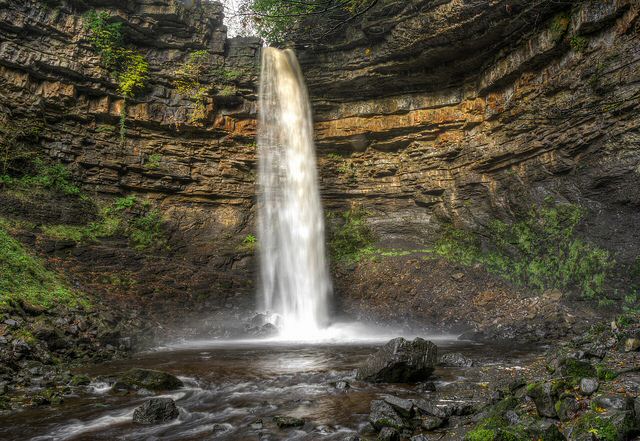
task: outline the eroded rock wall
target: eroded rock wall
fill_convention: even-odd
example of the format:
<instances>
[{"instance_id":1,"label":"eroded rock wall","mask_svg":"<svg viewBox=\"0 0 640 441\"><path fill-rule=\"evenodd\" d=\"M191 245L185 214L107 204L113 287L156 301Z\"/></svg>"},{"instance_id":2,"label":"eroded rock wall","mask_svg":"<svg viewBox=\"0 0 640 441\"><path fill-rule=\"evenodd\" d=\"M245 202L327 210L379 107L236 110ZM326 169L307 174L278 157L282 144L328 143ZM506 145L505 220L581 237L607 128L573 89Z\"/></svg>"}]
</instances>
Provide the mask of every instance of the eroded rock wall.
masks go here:
<instances>
[{"instance_id":1,"label":"eroded rock wall","mask_svg":"<svg viewBox=\"0 0 640 441\"><path fill-rule=\"evenodd\" d=\"M365 208L382 247L420 249L441 237L443 227L450 226L482 232L492 219L510 220L546 199L577 204L587 209L579 234L609 250L617 261L616 274L610 281L620 293L632 286L629 269L640 255L640 119L638 115L640 100L639 3L619 0L567 2L537 1L450 1L383 2L329 43L301 50L301 61L314 103L323 195L327 208L342 211L358 205ZM450 279L464 267L444 269L438 263L414 257L390 257L402 261L384 264L363 261L339 275L336 284L343 310L397 320L415 316L437 327L458 322L495 324L501 321L526 324L537 315L525 306L510 308L508 303L522 295L510 288L509 301L483 303L485 298L500 298L505 290L500 284L487 287L480 277L477 286L466 293L466 284ZM504 311L515 311L519 319L503 320ZM490 312L489 317L481 318L479 311ZM554 325L541 325L542 333ZM447 315L456 309L455 319Z\"/></svg>"},{"instance_id":2,"label":"eroded rock wall","mask_svg":"<svg viewBox=\"0 0 640 441\"><path fill-rule=\"evenodd\" d=\"M383 239L425 243L443 222L478 229L495 217L506 218L547 196L583 205L590 210L588 235L629 257L637 255L640 238L631 226L636 221L640 200L638 91L639 85L638 5L628 1L568 2L535 2L527 8L517 2L448 2L421 2L421 10L407 18L384 18L386 29L378 40L347 40L321 49L318 57L312 49L301 57L315 106L318 147L324 159L321 163L324 198L331 208L360 203L375 211L371 221Z\"/></svg>"},{"instance_id":3,"label":"eroded rock wall","mask_svg":"<svg viewBox=\"0 0 640 441\"><path fill-rule=\"evenodd\" d=\"M255 88L260 40L249 38L228 39L219 2L169 1L104 2L47 1L7 1L0 2L0 107L8 125L38 122L42 127L39 149L68 165L85 192L102 200L132 194L151 202L161 210L170 241L170 251L141 255L119 242L87 247L46 246L48 251L59 250L91 290L101 275L126 272L139 279L132 290L156 302L179 297L190 307L200 310L252 302L253 284L249 252L240 250L244 237L253 231L252 216L255 152ZM105 10L123 25L124 40L129 47L144 54L150 65L147 86L127 103L126 137L123 143L119 138L119 118L123 103L113 74L105 69L90 42L84 14L90 10ZM194 98L179 95L175 85L176 71L194 51L207 50L206 73L200 80L207 89L204 121L191 122ZM221 83L220 72L232 72L231 76ZM46 219L50 223L66 223L67 219Z\"/></svg>"}]
</instances>

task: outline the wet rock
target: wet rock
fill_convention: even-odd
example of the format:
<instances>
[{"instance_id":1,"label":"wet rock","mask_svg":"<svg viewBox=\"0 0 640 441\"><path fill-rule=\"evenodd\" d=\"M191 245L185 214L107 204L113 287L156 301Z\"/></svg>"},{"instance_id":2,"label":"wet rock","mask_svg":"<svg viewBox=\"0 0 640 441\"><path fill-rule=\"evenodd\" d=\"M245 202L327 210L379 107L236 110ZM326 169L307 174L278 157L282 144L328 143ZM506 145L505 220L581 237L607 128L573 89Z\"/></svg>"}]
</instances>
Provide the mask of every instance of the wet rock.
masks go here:
<instances>
[{"instance_id":1,"label":"wet rock","mask_svg":"<svg viewBox=\"0 0 640 441\"><path fill-rule=\"evenodd\" d=\"M436 390L436 386L434 382L432 381L428 381L426 382L420 383L416 386L416 390L419 392L435 392Z\"/></svg>"},{"instance_id":2,"label":"wet rock","mask_svg":"<svg viewBox=\"0 0 640 441\"><path fill-rule=\"evenodd\" d=\"M6 325L10 327L14 328L19 326L19 322L17 320L11 319L6 319L2 322Z\"/></svg>"},{"instance_id":3,"label":"wet rock","mask_svg":"<svg viewBox=\"0 0 640 441\"><path fill-rule=\"evenodd\" d=\"M563 383L558 381L548 381L550 382L536 383L527 386L527 394L534 402L539 416L544 417L553 418L557 417L557 414L555 404L558 399L559 392L562 391Z\"/></svg>"},{"instance_id":4,"label":"wet rock","mask_svg":"<svg viewBox=\"0 0 640 441\"><path fill-rule=\"evenodd\" d=\"M580 383L580 390L583 395L590 395L597 391L599 387L599 383L597 379L593 378L583 378Z\"/></svg>"},{"instance_id":5,"label":"wet rock","mask_svg":"<svg viewBox=\"0 0 640 441\"><path fill-rule=\"evenodd\" d=\"M453 367L473 367L473 361L460 353L447 353L439 357L439 364L446 366Z\"/></svg>"},{"instance_id":6,"label":"wet rock","mask_svg":"<svg viewBox=\"0 0 640 441\"><path fill-rule=\"evenodd\" d=\"M33 396L31 401L33 405L39 406L42 405L58 405L62 404L64 400L61 392L54 388L48 388Z\"/></svg>"},{"instance_id":7,"label":"wet rock","mask_svg":"<svg viewBox=\"0 0 640 441\"><path fill-rule=\"evenodd\" d=\"M369 421L376 430L381 430L385 427L389 427L399 429L403 428L405 426L405 422L391 405L382 400L375 400L371 402L370 409Z\"/></svg>"},{"instance_id":8,"label":"wet rock","mask_svg":"<svg viewBox=\"0 0 640 441\"><path fill-rule=\"evenodd\" d=\"M444 425L446 421L445 419L429 415L419 417L419 427L426 431L430 431L438 428Z\"/></svg>"},{"instance_id":9,"label":"wet rock","mask_svg":"<svg viewBox=\"0 0 640 441\"><path fill-rule=\"evenodd\" d=\"M346 390L351 388L351 385L346 381L339 381L335 383L335 388L341 390Z\"/></svg>"},{"instance_id":10,"label":"wet rock","mask_svg":"<svg viewBox=\"0 0 640 441\"><path fill-rule=\"evenodd\" d=\"M388 427L384 427L379 433L377 439L377 440L382 441L400 441L400 435L398 431L394 428Z\"/></svg>"},{"instance_id":11,"label":"wet rock","mask_svg":"<svg viewBox=\"0 0 640 441\"><path fill-rule=\"evenodd\" d=\"M416 408L420 414L425 415L429 415L438 417L444 419L448 418L450 415L449 410L451 409L442 406L438 406L431 401L425 400L416 400L414 403Z\"/></svg>"},{"instance_id":12,"label":"wet rock","mask_svg":"<svg viewBox=\"0 0 640 441\"><path fill-rule=\"evenodd\" d=\"M129 389L138 388L142 388L154 391L171 390L177 389L183 386L183 382L173 375L165 372L154 370L134 368L124 373L118 380L119 383L126 385Z\"/></svg>"},{"instance_id":13,"label":"wet rock","mask_svg":"<svg viewBox=\"0 0 640 441\"><path fill-rule=\"evenodd\" d=\"M300 427L304 426L306 420L298 418L289 416L273 416L273 420L279 428L283 428Z\"/></svg>"},{"instance_id":14,"label":"wet rock","mask_svg":"<svg viewBox=\"0 0 640 441\"><path fill-rule=\"evenodd\" d=\"M490 403L493 404L494 404L504 399L504 392L500 390L493 390L490 396Z\"/></svg>"},{"instance_id":15,"label":"wet rock","mask_svg":"<svg viewBox=\"0 0 640 441\"><path fill-rule=\"evenodd\" d=\"M91 381L89 377L85 375L76 375L71 378L70 382L72 386L84 386L89 385Z\"/></svg>"},{"instance_id":16,"label":"wet rock","mask_svg":"<svg viewBox=\"0 0 640 441\"><path fill-rule=\"evenodd\" d=\"M249 426L251 429L256 430L261 430L263 427L264 426L263 421L262 419L258 419L260 420L253 421Z\"/></svg>"},{"instance_id":17,"label":"wet rock","mask_svg":"<svg viewBox=\"0 0 640 441\"><path fill-rule=\"evenodd\" d=\"M361 441L361 438L357 435L348 435L347 437L342 440L344 441Z\"/></svg>"},{"instance_id":18,"label":"wet rock","mask_svg":"<svg viewBox=\"0 0 640 441\"><path fill-rule=\"evenodd\" d=\"M390 341L374 354L370 355L358 369L357 376L358 380L373 382L406 383L411 383L427 379L433 371L437 356L437 346L430 342L417 337L414 341L408 341L400 337Z\"/></svg>"},{"instance_id":19,"label":"wet rock","mask_svg":"<svg viewBox=\"0 0 640 441\"><path fill-rule=\"evenodd\" d=\"M152 398L141 405L134 410L133 418L133 422L141 424L155 424L170 421L177 418L179 414L177 407L173 399L169 398Z\"/></svg>"},{"instance_id":20,"label":"wet rock","mask_svg":"<svg viewBox=\"0 0 640 441\"><path fill-rule=\"evenodd\" d=\"M425 435L421 434L413 436L410 439L410 441L428 441L428 439Z\"/></svg>"},{"instance_id":21,"label":"wet rock","mask_svg":"<svg viewBox=\"0 0 640 441\"><path fill-rule=\"evenodd\" d=\"M510 409L505 412L504 416L505 420L509 422L509 424L514 425L518 424L521 420L519 415L513 410Z\"/></svg>"},{"instance_id":22,"label":"wet rock","mask_svg":"<svg viewBox=\"0 0 640 441\"><path fill-rule=\"evenodd\" d=\"M636 337L632 338L627 338L625 341L624 348L625 352L631 352L640 350L640 338L634 338Z\"/></svg>"},{"instance_id":23,"label":"wet rock","mask_svg":"<svg viewBox=\"0 0 640 441\"><path fill-rule=\"evenodd\" d=\"M405 417L411 417L413 414L413 409L414 407L413 400L405 399L389 395L382 396L384 401L389 404L401 415Z\"/></svg>"}]
</instances>

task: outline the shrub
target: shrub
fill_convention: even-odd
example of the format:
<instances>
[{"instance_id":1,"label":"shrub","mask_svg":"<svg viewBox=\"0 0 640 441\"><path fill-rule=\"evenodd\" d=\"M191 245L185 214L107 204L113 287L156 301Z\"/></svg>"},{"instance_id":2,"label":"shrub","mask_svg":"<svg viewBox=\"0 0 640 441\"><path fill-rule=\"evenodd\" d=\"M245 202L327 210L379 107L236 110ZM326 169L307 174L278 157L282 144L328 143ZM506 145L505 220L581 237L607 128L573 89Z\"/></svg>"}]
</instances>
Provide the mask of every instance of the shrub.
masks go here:
<instances>
[{"instance_id":1,"label":"shrub","mask_svg":"<svg viewBox=\"0 0 640 441\"><path fill-rule=\"evenodd\" d=\"M190 53L186 61L176 70L174 84L178 93L194 100L195 105L190 117L190 121L194 123L206 117L206 110L205 99L207 88L200 80L205 73L209 56L207 50L201 50Z\"/></svg>"},{"instance_id":2,"label":"shrub","mask_svg":"<svg viewBox=\"0 0 640 441\"><path fill-rule=\"evenodd\" d=\"M570 41L570 44L573 50L577 52L584 52L588 44L588 40L586 37L580 36L573 36Z\"/></svg>"},{"instance_id":3,"label":"shrub","mask_svg":"<svg viewBox=\"0 0 640 441\"><path fill-rule=\"evenodd\" d=\"M111 22L111 16L105 11L98 12L94 10L87 12L84 17L85 26L89 33L89 40L96 51L100 55L103 66L111 70L117 82L118 92L125 98L120 115L120 134L123 142L126 134L126 100L132 98L145 87L148 77L149 66L145 56L131 49L126 48L123 34L121 22Z\"/></svg>"},{"instance_id":4,"label":"shrub","mask_svg":"<svg viewBox=\"0 0 640 441\"><path fill-rule=\"evenodd\" d=\"M16 179L5 174L2 178L2 182L6 185L11 187L24 189L33 188L44 188L56 191L66 195L75 196L80 196L80 189L73 182L69 170L63 165L58 163L50 164L38 158L33 161L31 166L34 170L34 174L25 175Z\"/></svg>"},{"instance_id":5,"label":"shrub","mask_svg":"<svg viewBox=\"0 0 640 441\"><path fill-rule=\"evenodd\" d=\"M162 160L162 155L157 153L154 153L148 156L147 161L144 166L148 169L158 169Z\"/></svg>"},{"instance_id":6,"label":"shrub","mask_svg":"<svg viewBox=\"0 0 640 441\"><path fill-rule=\"evenodd\" d=\"M37 144L42 128L41 124L28 121L17 121L0 124L0 175L3 176L11 172L22 172L25 168L25 164L29 164L38 154Z\"/></svg>"}]
</instances>

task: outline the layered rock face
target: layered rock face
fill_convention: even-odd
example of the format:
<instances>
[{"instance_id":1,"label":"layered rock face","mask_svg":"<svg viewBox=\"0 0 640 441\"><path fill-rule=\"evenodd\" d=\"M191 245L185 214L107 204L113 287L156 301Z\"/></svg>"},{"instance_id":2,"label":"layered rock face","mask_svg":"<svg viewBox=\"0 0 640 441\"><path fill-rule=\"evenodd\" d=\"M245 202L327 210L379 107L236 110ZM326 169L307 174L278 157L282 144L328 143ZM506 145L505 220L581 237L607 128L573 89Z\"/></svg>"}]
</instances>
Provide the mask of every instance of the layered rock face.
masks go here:
<instances>
[{"instance_id":1,"label":"layered rock face","mask_svg":"<svg viewBox=\"0 0 640 441\"><path fill-rule=\"evenodd\" d=\"M302 49L300 58L314 104L324 200L330 209L345 210L358 205L369 211L368 221L384 246L419 248L435 241L445 225L482 232L492 219L510 220L546 199L577 204L588 211L580 228L583 236L612 252L622 270L620 290L628 290L628 269L640 253L640 236L636 229L640 204L640 119L638 115L640 83L638 3L624 0L567 2L541 1L450 1L382 2L327 44ZM468 293L449 277L458 269L443 272L440 264L408 257L398 264L360 264L340 276L337 289L347 311L376 311L378 316L397 319L417 315L431 323L456 320L473 321L482 297L502 297L503 285L478 278L479 285ZM524 324L538 313L521 304L514 320ZM499 320L501 304L492 307L486 304L478 309L499 311L486 321ZM444 318L451 310L455 317Z\"/></svg>"},{"instance_id":2,"label":"layered rock face","mask_svg":"<svg viewBox=\"0 0 640 441\"><path fill-rule=\"evenodd\" d=\"M328 210L339 211L362 205L382 247L415 248L432 243L447 224L480 231L494 218L510 219L546 198L579 204L589 211L581 233L614 253L620 264L630 264L639 255L640 235L637 230L640 176L638 4L630 0L577 1L523 0L503 1L417 0L409 2L382 2L334 36L330 42L298 49L314 106L323 201ZM42 121L41 149L68 165L85 190L103 199L133 193L160 207L170 238L170 251L141 255L117 240L87 247L46 243L46 250L65 257L65 266L90 288L110 290L98 282L103 275L130 272L138 282L129 290L150 301L181 298L186 306L204 310L253 306L253 264L251 249L241 243L253 230L255 103L259 41L251 39L227 39L219 4L186 1L86 2L4 0L0 12L0 107L10 122ZM396 320L410 315L442 329L440 321L493 324L495 316L461 317L460 309L471 304L479 311L497 311L512 304L501 320L523 322L556 302L520 301L510 286L474 269L465 280L451 276L469 270L409 256L377 268L365 262L336 272L337 299L346 312ZM126 142L118 140L118 122L123 104L114 79L91 46L82 14L97 7L122 20L127 44L143 53L151 64L147 89L128 102ZM207 50L209 71L201 80L207 87L204 121L190 122L194 100L177 94L174 72L197 50ZM66 223L79 217L52 207L29 207L28 216L42 211L49 222ZM229 84L222 84L214 72L222 68L239 72ZM3 208L22 204L3 198Z\"/></svg>"},{"instance_id":3,"label":"layered rock face","mask_svg":"<svg viewBox=\"0 0 640 441\"><path fill-rule=\"evenodd\" d=\"M256 39L227 39L220 3L166 0L129 2L3 1L0 10L0 107L8 124L42 123L40 146L49 156L66 163L86 192L105 199L132 193L158 206L170 236L171 252L141 256L117 242L65 250L75 262L70 265L95 282L99 275L127 271L137 275L136 291L148 297L172 298L179 296L189 302L192 295L221 306L239 292L249 300L252 295L252 277L246 275L249 253L237 251L244 237L252 231L251 210L254 191L256 63L260 42ZM125 44L145 56L150 66L146 88L126 105L126 140L120 141L118 123L124 103L113 75L105 69L90 42L84 13L95 9L108 11L114 21L122 21ZM206 89L204 119L197 122L190 121L195 99L176 93L176 71L196 51L206 51L206 72L200 80ZM221 81L219 72L231 72L230 79ZM56 207L48 207L46 215L55 217ZM67 223L68 219L46 219L51 223ZM15 201L2 200L5 207L16 205ZM35 211L29 207L27 218Z\"/></svg>"},{"instance_id":4,"label":"layered rock face","mask_svg":"<svg viewBox=\"0 0 640 441\"><path fill-rule=\"evenodd\" d=\"M439 223L450 222L473 228L481 227L490 217L505 217L548 195L587 206L593 212L592 236L602 236L612 245L622 245L622 238L596 228L615 216L617 225L630 227L640 202L638 163L638 65L637 6L625 1L568 3L548 2L492 2L413 2L392 18L382 9L333 46L310 50L300 56L316 109L318 148L323 152L337 152L344 158L325 157L322 168L325 199L331 207L360 202L378 213L370 220L383 237L424 242ZM623 241L637 252L640 239L634 232L622 227ZM376 30L377 38L366 38Z\"/></svg>"}]
</instances>

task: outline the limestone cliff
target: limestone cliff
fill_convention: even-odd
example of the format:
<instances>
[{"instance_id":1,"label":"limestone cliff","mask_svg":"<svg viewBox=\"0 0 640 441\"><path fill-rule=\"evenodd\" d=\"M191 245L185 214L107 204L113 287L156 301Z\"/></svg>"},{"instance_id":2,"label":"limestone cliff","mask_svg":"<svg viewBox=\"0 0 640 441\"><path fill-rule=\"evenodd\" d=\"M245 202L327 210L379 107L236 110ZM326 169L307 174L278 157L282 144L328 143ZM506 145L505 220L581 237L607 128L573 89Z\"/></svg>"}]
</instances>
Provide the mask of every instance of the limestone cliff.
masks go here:
<instances>
[{"instance_id":1,"label":"limestone cliff","mask_svg":"<svg viewBox=\"0 0 640 441\"><path fill-rule=\"evenodd\" d=\"M301 48L301 61L314 103L324 200L330 209L344 210L358 204L369 211L368 221L384 246L418 248L433 242L447 224L481 233L492 219L510 219L547 198L579 205L587 210L580 234L611 251L619 266L614 282L621 292L632 286L629 269L640 255L640 236L636 229L640 204L640 102L639 3L621 0L560 2L550 1L466 1L381 2L328 43ZM482 301L502 296L502 288L479 281L470 291L449 277L461 268L443 272L436 264L406 257L403 264L361 264L342 274L338 286L347 311L375 311L378 316L401 318L418 315L430 323L457 321L461 314L448 315L445 311L464 311L462 321L502 320L499 305ZM524 323L542 312L528 304L520 304L512 321ZM483 306L469 308L469 300ZM481 312L494 311L483 319Z\"/></svg>"},{"instance_id":2,"label":"limestone cliff","mask_svg":"<svg viewBox=\"0 0 640 441\"><path fill-rule=\"evenodd\" d=\"M328 211L342 212L356 205L365 207L380 247L416 249L434 242L447 224L480 232L493 218L508 219L547 198L579 204L588 211L580 233L613 253L623 272L639 255L640 156L638 3L632 0L574 1L507 1L413 0L409 2L381 2L326 41L300 45L298 51L314 107L323 200ZM39 145L48 155L68 165L85 190L100 199L135 193L161 208L171 247L162 253L138 253L116 239L89 245L70 244L32 235L25 238L50 254L63 257L63 265L85 286L105 293L120 289L100 282L104 275L127 273L137 281L126 289L153 304L178 299L184 309L208 311L252 306L254 273L251 248L242 242L253 230L257 61L260 44L256 39L227 39L218 3L164 0L127 2L22 1L0 0L0 107L9 121L44 121ZM475 282L462 282L468 269L434 260L399 256L391 263L365 262L335 269L338 307L356 315L398 319L410 316L437 326L489 328L503 322L522 323L538 316L560 316L559 333L572 324L554 293L528 298L504 282L474 267ZM151 61L148 87L127 105L127 136L124 144L116 136L123 102L111 73L103 68L89 38L82 14L94 8L105 9L123 24L127 42ZM206 113L203 122L190 122L193 99L178 94L174 82L176 68L197 50L208 50ZM37 208L3 194L0 215L31 217ZM74 211L56 209L56 200L47 209L48 222L69 222L82 216ZM221 68L240 72L228 81L214 74ZM617 282L623 287L630 279L622 273Z\"/></svg>"},{"instance_id":3,"label":"limestone cliff","mask_svg":"<svg viewBox=\"0 0 640 441\"><path fill-rule=\"evenodd\" d=\"M183 301L188 308L196 306L196 296L205 310L223 306L236 295L249 302L253 295L252 278L245 275L248 252L238 250L245 236L253 231L251 211L254 194L255 130L255 87L257 76L257 54L261 45L258 39L243 38L227 39L220 3L166 0L129 2L21 1L0 1L0 106L5 124L22 125L35 121L42 125L38 149L67 165L87 193L103 199L134 193L159 208L172 245L167 253L139 254L115 240L85 246L37 238L40 249L57 254L88 288L110 292L118 288L100 283L101 278L124 273L134 276L133 294L156 303L158 298ZM105 69L90 41L84 14L94 9L108 11L113 21L122 22L125 44L144 55L149 62L149 79L144 90L128 102L126 113L126 137L123 143L118 136L118 124L123 102L112 73ZM204 120L192 123L189 117L194 105L192 97L179 95L175 86L175 71L196 51L206 51L206 74L200 79L206 88ZM52 224L82 222L82 216L67 207L61 210L57 200L44 207L48 219L40 219ZM7 216L34 218L34 206L3 193L1 214ZM234 73L221 78L219 71Z\"/></svg>"}]
</instances>

